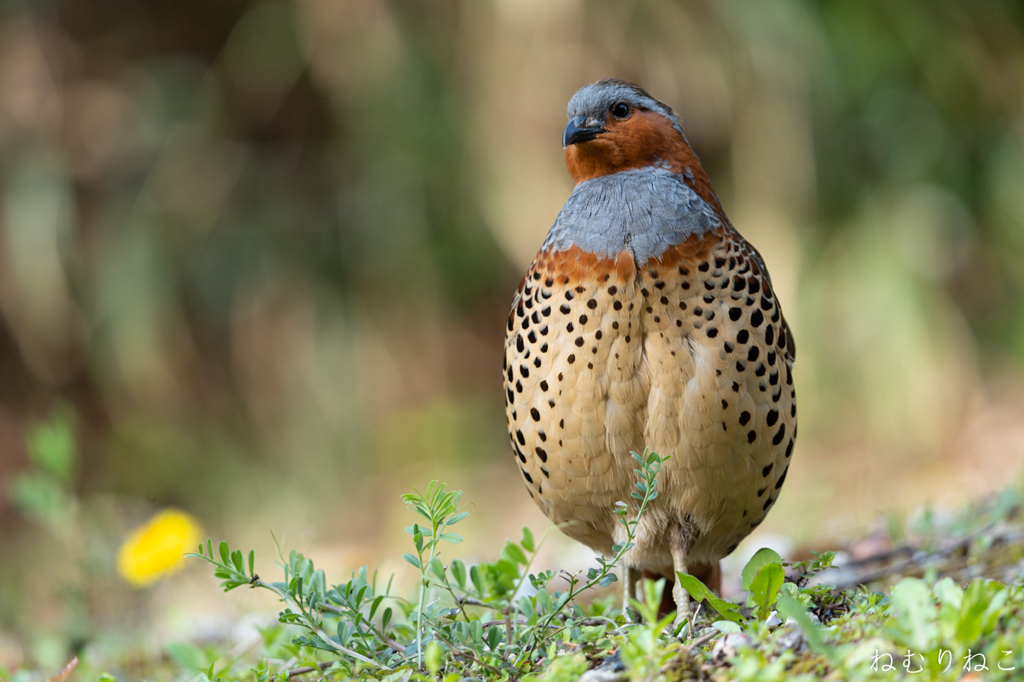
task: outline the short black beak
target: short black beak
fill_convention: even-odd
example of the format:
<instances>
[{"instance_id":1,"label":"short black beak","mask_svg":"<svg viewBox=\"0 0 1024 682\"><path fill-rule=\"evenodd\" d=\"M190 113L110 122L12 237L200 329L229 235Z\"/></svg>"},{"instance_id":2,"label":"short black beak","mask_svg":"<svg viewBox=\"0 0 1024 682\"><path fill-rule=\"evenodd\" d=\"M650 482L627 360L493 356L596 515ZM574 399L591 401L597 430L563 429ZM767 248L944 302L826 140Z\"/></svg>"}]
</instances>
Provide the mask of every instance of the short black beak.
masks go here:
<instances>
[{"instance_id":1,"label":"short black beak","mask_svg":"<svg viewBox=\"0 0 1024 682\"><path fill-rule=\"evenodd\" d=\"M584 116L577 116L569 121L563 133L563 149L571 145L593 140L601 133L605 132L605 129L601 127L585 127L586 120Z\"/></svg>"}]
</instances>

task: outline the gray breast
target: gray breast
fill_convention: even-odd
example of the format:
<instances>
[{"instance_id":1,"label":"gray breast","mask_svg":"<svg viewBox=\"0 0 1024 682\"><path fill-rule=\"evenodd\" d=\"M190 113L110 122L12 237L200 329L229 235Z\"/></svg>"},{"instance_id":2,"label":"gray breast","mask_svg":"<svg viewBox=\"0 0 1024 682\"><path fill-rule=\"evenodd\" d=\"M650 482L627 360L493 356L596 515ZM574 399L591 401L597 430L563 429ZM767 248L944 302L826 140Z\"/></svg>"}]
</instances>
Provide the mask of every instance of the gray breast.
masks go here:
<instances>
[{"instance_id":1,"label":"gray breast","mask_svg":"<svg viewBox=\"0 0 1024 682\"><path fill-rule=\"evenodd\" d=\"M624 249L630 249L637 263L642 264L651 258L660 256L668 247L685 242L687 238L721 227L721 220L711 207L675 173L662 168L650 167L641 169L625 171L588 180L577 185L560 212L546 238L543 248L558 251L577 246L584 251L611 257L617 256Z\"/></svg>"}]
</instances>

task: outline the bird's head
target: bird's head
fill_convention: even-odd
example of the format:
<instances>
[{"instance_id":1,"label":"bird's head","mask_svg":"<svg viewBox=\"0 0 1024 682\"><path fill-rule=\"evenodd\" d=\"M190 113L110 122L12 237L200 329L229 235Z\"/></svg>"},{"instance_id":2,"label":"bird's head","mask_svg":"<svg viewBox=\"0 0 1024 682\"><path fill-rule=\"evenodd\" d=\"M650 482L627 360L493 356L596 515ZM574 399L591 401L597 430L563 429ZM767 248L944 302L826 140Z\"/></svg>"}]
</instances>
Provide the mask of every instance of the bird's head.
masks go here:
<instances>
[{"instance_id":1,"label":"bird's head","mask_svg":"<svg viewBox=\"0 0 1024 682\"><path fill-rule=\"evenodd\" d=\"M632 83L616 79L605 79L581 88L570 99L567 110L569 121L562 136L568 170L577 183L594 178L626 170L660 165L683 175L699 194L714 196L699 161L686 140L679 116L667 105L653 98L642 88Z\"/></svg>"}]
</instances>

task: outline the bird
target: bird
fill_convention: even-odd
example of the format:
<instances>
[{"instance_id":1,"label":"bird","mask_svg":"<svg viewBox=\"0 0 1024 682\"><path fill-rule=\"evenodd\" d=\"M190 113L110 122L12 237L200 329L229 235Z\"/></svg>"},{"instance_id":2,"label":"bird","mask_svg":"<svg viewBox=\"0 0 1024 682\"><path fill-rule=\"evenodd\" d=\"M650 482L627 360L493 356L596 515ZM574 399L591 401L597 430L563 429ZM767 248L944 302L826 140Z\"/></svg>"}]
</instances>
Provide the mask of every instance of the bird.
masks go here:
<instances>
[{"instance_id":1,"label":"bird","mask_svg":"<svg viewBox=\"0 0 1024 682\"><path fill-rule=\"evenodd\" d=\"M676 572L690 573L720 592L719 561L760 524L777 499L787 475L797 433L796 396L792 372L796 347L762 256L731 224L673 109L634 83L608 78L580 88L569 100L562 142L568 171L576 183L514 295L506 327L503 371L509 437L520 474L532 499L568 536L607 556L627 537L615 503L630 503L637 479L632 452L652 451L667 459L658 475L658 492L636 525L632 546L623 556L627 605L642 574L672 579ZM690 597L677 579L671 588L677 626L691 616Z\"/></svg>"}]
</instances>

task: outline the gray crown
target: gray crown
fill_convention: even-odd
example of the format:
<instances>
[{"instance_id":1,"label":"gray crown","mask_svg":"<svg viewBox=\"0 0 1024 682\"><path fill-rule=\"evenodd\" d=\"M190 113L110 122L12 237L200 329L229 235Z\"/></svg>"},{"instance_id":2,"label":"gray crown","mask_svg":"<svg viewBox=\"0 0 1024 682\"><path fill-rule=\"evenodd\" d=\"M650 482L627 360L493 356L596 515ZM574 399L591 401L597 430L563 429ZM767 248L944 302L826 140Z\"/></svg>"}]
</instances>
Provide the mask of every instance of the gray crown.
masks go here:
<instances>
[{"instance_id":1,"label":"gray crown","mask_svg":"<svg viewBox=\"0 0 1024 682\"><path fill-rule=\"evenodd\" d=\"M603 123L613 105L623 101L638 109L656 112L665 116L682 135L681 119L671 107L655 99L640 86L620 79L603 79L578 90L569 101L567 109L568 118L572 119L578 116L597 122Z\"/></svg>"}]
</instances>

